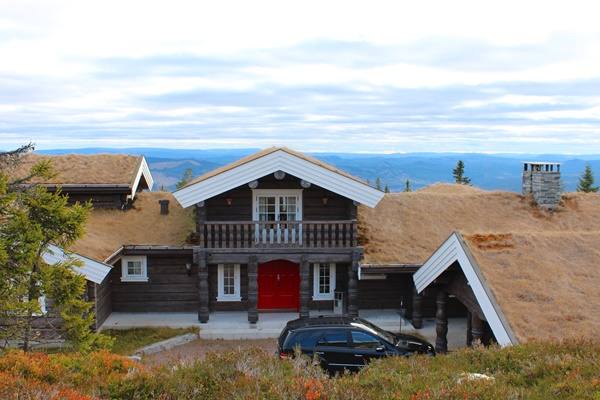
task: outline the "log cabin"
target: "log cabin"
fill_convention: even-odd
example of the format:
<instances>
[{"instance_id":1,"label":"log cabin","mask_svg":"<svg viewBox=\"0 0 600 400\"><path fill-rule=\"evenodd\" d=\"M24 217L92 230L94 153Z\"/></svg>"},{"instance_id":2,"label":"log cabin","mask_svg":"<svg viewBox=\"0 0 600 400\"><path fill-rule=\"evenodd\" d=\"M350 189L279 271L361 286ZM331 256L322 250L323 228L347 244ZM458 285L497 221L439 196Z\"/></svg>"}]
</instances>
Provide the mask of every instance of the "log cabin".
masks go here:
<instances>
[{"instance_id":1,"label":"log cabin","mask_svg":"<svg viewBox=\"0 0 600 400\"><path fill-rule=\"evenodd\" d=\"M600 326L600 283L595 264L596 248L600 247L600 196L596 194L556 194L560 185L558 164L525 163L523 178L523 194L480 190L471 186L438 184L414 192L383 194L357 178L313 158L286 148L270 148L198 177L175 193L139 191L126 211L98 207L91 214L85 234L70 250L111 266L102 282L103 293L102 318L111 313L162 312L194 312L201 324L209 323L214 313L243 312L249 324L256 324L265 312L292 311L302 318L313 312L358 315L367 310L395 309L418 330L425 321L435 321L436 347L441 353L447 350L448 317L466 319L465 344L477 342L507 345L534 339L557 339L594 335Z\"/></svg>"}]
</instances>

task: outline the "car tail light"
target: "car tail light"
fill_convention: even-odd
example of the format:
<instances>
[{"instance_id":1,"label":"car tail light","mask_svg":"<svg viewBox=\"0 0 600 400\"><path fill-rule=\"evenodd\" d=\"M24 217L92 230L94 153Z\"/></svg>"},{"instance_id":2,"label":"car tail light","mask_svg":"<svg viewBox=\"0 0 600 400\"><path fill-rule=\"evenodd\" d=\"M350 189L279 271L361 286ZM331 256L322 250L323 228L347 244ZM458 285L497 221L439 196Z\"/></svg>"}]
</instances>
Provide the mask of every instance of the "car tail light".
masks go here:
<instances>
[{"instance_id":1,"label":"car tail light","mask_svg":"<svg viewBox=\"0 0 600 400\"><path fill-rule=\"evenodd\" d=\"M292 357L292 355L283 351L280 351L279 354L279 358L282 359L291 359Z\"/></svg>"}]
</instances>

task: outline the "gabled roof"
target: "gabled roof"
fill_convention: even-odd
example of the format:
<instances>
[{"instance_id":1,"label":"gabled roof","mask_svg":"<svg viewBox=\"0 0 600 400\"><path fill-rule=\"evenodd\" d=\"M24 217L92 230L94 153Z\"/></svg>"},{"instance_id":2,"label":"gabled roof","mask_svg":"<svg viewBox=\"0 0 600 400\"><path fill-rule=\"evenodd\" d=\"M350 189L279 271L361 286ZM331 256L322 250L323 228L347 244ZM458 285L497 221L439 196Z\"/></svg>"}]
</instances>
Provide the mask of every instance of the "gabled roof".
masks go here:
<instances>
[{"instance_id":1,"label":"gabled roof","mask_svg":"<svg viewBox=\"0 0 600 400\"><path fill-rule=\"evenodd\" d=\"M262 177L280 170L299 178L370 207L376 206L383 196L382 192L369 186L367 183L332 166L316 159L284 147L273 147L261 151L203 175L191 181L188 185L173 194L183 207L187 207Z\"/></svg>"},{"instance_id":2,"label":"gabled roof","mask_svg":"<svg viewBox=\"0 0 600 400\"><path fill-rule=\"evenodd\" d=\"M67 253L59 247L54 245L50 245L47 252L44 253L42 257L47 264L54 264L66 261L70 258L78 260L82 262L82 267L74 267L74 271L82 275L88 280L97 284L101 284L109 273L112 268L108 265L88 258L76 253Z\"/></svg>"},{"instance_id":3,"label":"gabled roof","mask_svg":"<svg viewBox=\"0 0 600 400\"><path fill-rule=\"evenodd\" d=\"M74 252L96 259L104 261L120 248L127 245L151 245L180 246L185 244L186 239L191 232L195 230L195 223L192 209L184 209L176 202L171 193L165 192L141 192L136 195L136 199L131 209L124 211L116 209L92 209L86 223L84 235L71 247ZM159 200L169 200L169 214L161 216Z\"/></svg>"},{"instance_id":4,"label":"gabled roof","mask_svg":"<svg viewBox=\"0 0 600 400\"><path fill-rule=\"evenodd\" d=\"M454 232L413 276L416 289L419 294L457 261L465 276L498 343L503 346L511 344L516 344L517 340L502 313L482 274L478 265L470 253L460 234Z\"/></svg>"},{"instance_id":5,"label":"gabled roof","mask_svg":"<svg viewBox=\"0 0 600 400\"><path fill-rule=\"evenodd\" d=\"M451 265L453 259L458 262L499 342L505 344L506 337L503 330L508 334L511 343L533 340L560 340L572 338L595 338L600 330L600 277L598 271L598 260L600 256L600 231L561 230L552 232L544 231L509 233L494 233L465 235L453 234L413 277L418 290L422 290Z\"/></svg>"},{"instance_id":6,"label":"gabled roof","mask_svg":"<svg viewBox=\"0 0 600 400\"><path fill-rule=\"evenodd\" d=\"M112 154L82 155L77 154L57 155L50 155L28 154L22 158L16 169L8 172L11 177L22 178L27 176L31 167L38 162L44 160L51 160L56 176L50 179L36 178L27 183L41 184L51 187L60 186L64 188L81 187L95 188L107 186L114 187L121 187L130 192L133 198L139 185L143 184L150 190L153 185L153 179L144 156Z\"/></svg>"}]
</instances>

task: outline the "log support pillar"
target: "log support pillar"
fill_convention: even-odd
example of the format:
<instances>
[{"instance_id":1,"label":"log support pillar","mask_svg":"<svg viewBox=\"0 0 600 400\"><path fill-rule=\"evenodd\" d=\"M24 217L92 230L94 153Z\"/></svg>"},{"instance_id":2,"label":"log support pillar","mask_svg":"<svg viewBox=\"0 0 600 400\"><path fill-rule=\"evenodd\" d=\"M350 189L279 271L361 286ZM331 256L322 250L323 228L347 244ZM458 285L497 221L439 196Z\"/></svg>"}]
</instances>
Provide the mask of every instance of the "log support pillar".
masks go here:
<instances>
[{"instance_id":1,"label":"log support pillar","mask_svg":"<svg viewBox=\"0 0 600 400\"><path fill-rule=\"evenodd\" d=\"M447 309L448 295L445 290L440 289L437 293L436 300L436 341L435 348L436 352L441 353L446 353L448 349L447 346L447 338L448 326Z\"/></svg>"},{"instance_id":2,"label":"log support pillar","mask_svg":"<svg viewBox=\"0 0 600 400\"><path fill-rule=\"evenodd\" d=\"M258 262L256 256L250 256L248 263L248 321L253 324L257 322L258 320L257 301L258 303Z\"/></svg>"},{"instance_id":3,"label":"log support pillar","mask_svg":"<svg viewBox=\"0 0 600 400\"><path fill-rule=\"evenodd\" d=\"M348 315L351 317L358 317L358 283L357 276L359 265L360 256L360 252L354 250L352 257L352 262L349 268L348 273Z\"/></svg>"},{"instance_id":4,"label":"log support pillar","mask_svg":"<svg viewBox=\"0 0 600 400\"><path fill-rule=\"evenodd\" d=\"M471 345L483 344L484 328L484 321L478 317L477 313L471 313L470 328Z\"/></svg>"},{"instance_id":5,"label":"log support pillar","mask_svg":"<svg viewBox=\"0 0 600 400\"><path fill-rule=\"evenodd\" d=\"M310 266L306 256L302 256L300 263L300 305L299 318L308 318L310 313L309 308L310 299L311 295L310 280Z\"/></svg>"},{"instance_id":6,"label":"log support pillar","mask_svg":"<svg viewBox=\"0 0 600 400\"><path fill-rule=\"evenodd\" d=\"M194 257L194 261L198 266L198 293L199 297L198 320L202 323L207 323L209 319L209 296L208 273L207 255L205 251L195 247L193 251Z\"/></svg>"},{"instance_id":7,"label":"log support pillar","mask_svg":"<svg viewBox=\"0 0 600 400\"><path fill-rule=\"evenodd\" d=\"M412 309L412 324L415 329L421 329L423 324L422 315L422 295L418 293L415 287L413 286Z\"/></svg>"}]
</instances>

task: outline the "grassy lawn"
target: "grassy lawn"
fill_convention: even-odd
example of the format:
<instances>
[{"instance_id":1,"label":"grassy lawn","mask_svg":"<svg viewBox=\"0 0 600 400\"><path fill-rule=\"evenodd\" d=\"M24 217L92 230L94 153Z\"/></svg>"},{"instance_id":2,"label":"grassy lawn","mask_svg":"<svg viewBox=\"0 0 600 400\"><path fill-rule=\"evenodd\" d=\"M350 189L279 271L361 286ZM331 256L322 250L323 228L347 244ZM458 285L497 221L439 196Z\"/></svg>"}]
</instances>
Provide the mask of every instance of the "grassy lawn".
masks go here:
<instances>
[{"instance_id":1,"label":"grassy lawn","mask_svg":"<svg viewBox=\"0 0 600 400\"><path fill-rule=\"evenodd\" d=\"M101 332L114 338L115 340L112 350L115 353L125 355L130 355L136 350L147 345L173 337L189 333L194 333L198 332L198 328L171 328L162 327L158 328L138 328L122 330L105 330Z\"/></svg>"}]
</instances>

